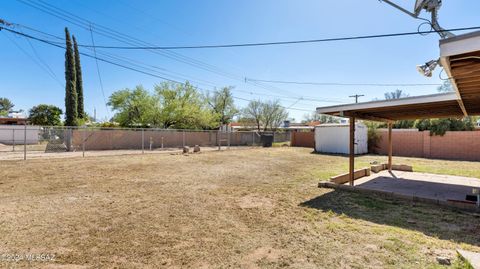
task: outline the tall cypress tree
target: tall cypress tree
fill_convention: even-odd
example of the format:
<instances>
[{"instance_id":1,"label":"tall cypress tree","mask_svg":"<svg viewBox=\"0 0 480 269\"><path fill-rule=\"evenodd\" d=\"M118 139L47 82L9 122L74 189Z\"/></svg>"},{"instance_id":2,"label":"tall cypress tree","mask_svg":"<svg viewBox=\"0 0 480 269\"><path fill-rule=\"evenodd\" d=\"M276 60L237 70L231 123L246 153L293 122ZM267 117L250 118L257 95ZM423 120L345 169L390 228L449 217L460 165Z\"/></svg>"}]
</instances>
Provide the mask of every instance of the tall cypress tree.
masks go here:
<instances>
[{"instance_id":1,"label":"tall cypress tree","mask_svg":"<svg viewBox=\"0 0 480 269\"><path fill-rule=\"evenodd\" d=\"M73 53L72 44L68 28L65 28L66 49L65 56L65 78L66 82L65 87L65 107L66 115L65 126L76 126L77 124L78 111L77 110L77 102L76 81L76 77L74 57Z\"/></svg>"},{"instance_id":2,"label":"tall cypress tree","mask_svg":"<svg viewBox=\"0 0 480 269\"><path fill-rule=\"evenodd\" d=\"M78 118L84 119L85 117L84 107L83 86L82 73L80 61L80 55L78 50L78 46L74 35L72 36L73 42L75 61L76 81L77 103L77 110Z\"/></svg>"}]
</instances>

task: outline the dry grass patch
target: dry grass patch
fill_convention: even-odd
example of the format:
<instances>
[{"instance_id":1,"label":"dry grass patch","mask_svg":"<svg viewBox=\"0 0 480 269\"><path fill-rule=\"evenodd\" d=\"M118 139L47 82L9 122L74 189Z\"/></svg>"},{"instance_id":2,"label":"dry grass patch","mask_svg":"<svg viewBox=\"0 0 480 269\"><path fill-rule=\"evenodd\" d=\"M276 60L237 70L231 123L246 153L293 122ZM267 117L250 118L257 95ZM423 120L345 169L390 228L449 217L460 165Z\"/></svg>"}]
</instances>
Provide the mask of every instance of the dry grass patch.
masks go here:
<instances>
[{"instance_id":1,"label":"dry grass patch","mask_svg":"<svg viewBox=\"0 0 480 269\"><path fill-rule=\"evenodd\" d=\"M436 267L435 255L446 255L453 258L456 246L480 252L480 227L477 216L424 205L417 205L316 188L317 181L346 171L346 157L310 154L310 150L295 148L272 148L267 149L236 150L188 155L146 155L37 160L22 162L1 162L0 173L0 234L2 238L0 253L52 253L57 256L54 263L20 261L14 265L21 267L47 267L51 265L82 266L89 268L108 267L237 268L339 268L413 268ZM360 158L359 167L372 159L384 157L366 156ZM438 161L422 160L424 167L435 167ZM476 168L480 171L480 164L472 163Z\"/></svg>"}]
</instances>

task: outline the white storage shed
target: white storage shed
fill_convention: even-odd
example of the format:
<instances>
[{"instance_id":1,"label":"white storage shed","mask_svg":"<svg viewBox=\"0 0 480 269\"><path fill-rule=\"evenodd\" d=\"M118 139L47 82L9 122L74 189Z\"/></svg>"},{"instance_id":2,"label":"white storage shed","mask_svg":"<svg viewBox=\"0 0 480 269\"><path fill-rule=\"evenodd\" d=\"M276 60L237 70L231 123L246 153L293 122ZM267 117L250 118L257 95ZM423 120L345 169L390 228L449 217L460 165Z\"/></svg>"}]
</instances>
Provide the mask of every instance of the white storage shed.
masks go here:
<instances>
[{"instance_id":1,"label":"white storage shed","mask_svg":"<svg viewBox=\"0 0 480 269\"><path fill-rule=\"evenodd\" d=\"M346 124L322 124L315 127L315 152L326 153L349 154L349 123ZM366 126L360 122L355 123L355 154L363 154L368 153L368 131Z\"/></svg>"}]
</instances>

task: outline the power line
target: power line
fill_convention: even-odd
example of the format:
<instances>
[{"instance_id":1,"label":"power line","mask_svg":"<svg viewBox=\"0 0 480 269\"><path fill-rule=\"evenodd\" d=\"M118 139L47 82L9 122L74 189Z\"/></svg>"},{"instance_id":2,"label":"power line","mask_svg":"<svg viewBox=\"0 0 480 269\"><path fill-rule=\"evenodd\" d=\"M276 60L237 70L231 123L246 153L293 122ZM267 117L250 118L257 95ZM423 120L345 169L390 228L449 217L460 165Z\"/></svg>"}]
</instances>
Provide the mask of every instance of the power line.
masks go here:
<instances>
[{"instance_id":1,"label":"power line","mask_svg":"<svg viewBox=\"0 0 480 269\"><path fill-rule=\"evenodd\" d=\"M64 86L56 76L48 65L44 65L42 64L47 64L37 57L38 60L37 60L18 44L17 42L6 35L5 35L12 43L13 44L24 54L38 66L42 69L54 80L61 86L59 87L64 87ZM0 29L2 29L1 26Z\"/></svg>"},{"instance_id":2,"label":"power line","mask_svg":"<svg viewBox=\"0 0 480 269\"><path fill-rule=\"evenodd\" d=\"M398 33L378 34L371 35L351 36L332 38L301 40L283 41L265 42L249 43L227 44L201 45L172 46L121 46L101 45L97 45L97 48L108 49L142 50L170 50L193 49L202 49L223 48L246 47L266 46L281 45L303 44L312 43L331 42L342 41L357 40L370 39L417 35L423 35L431 33L436 33L439 31L433 30L429 30L427 31L403 32ZM443 32L450 32L474 30L480 29L479 25L474 27L465 27L448 29L440 30ZM85 47L91 47L91 45L78 45Z\"/></svg>"},{"instance_id":3,"label":"power line","mask_svg":"<svg viewBox=\"0 0 480 269\"><path fill-rule=\"evenodd\" d=\"M329 82L310 82L292 81L270 80L254 79L248 78L246 80L263 82L267 83L288 84L306 85L327 86L372 86L385 87L394 86L403 87L426 86L439 86L442 84L434 83L351 83Z\"/></svg>"},{"instance_id":4,"label":"power line","mask_svg":"<svg viewBox=\"0 0 480 269\"><path fill-rule=\"evenodd\" d=\"M109 60L91 55L83 52L79 52L80 55L91 58L111 64L122 68L141 73L147 75L159 78L170 82L175 83L182 85L186 85L186 83L178 81L164 77L148 72L117 63ZM0 26L0 30L5 30L9 32L29 38L58 48L65 49L65 47L61 45L39 38L23 33L11 29L5 28ZM293 110L309 112L314 111L312 110L303 109L297 108L289 107L281 106L288 110ZM252 101L252 100L235 96L232 96L236 99L246 101ZM196 87L200 90L205 91L198 87Z\"/></svg>"},{"instance_id":5,"label":"power line","mask_svg":"<svg viewBox=\"0 0 480 269\"><path fill-rule=\"evenodd\" d=\"M120 59L120 60L125 62L129 65L127 66L117 63L118 57L113 57L107 53L106 55L110 60L103 58L97 57L95 54L94 56L84 53L79 54L95 59L97 61L99 60L105 62L121 67L148 75L167 80L173 82L178 83L182 83L177 80L173 80L169 78L155 74L155 70L147 69L148 71L141 70L137 68L133 68L130 66L136 66L141 68L146 70L146 68L134 63ZM0 28L10 32L16 34L23 36L26 38L30 38L40 42L64 49L63 43L60 44L53 42L27 34L10 29L4 28L0 26ZM274 97L278 99L293 99L297 100L299 97L295 97L276 95L264 94L260 93L256 93L249 91L245 91L234 89L235 91L258 95L262 96L267 96ZM308 98L302 98L303 100L308 101L326 102L341 103L341 102L336 101L328 99Z\"/></svg>"},{"instance_id":6,"label":"power line","mask_svg":"<svg viewBox=\"0 0 480 269\"><path fill-rule=\"evenodd\" d=\"M152 45L104 26L100 26L100 34L124 43L131 45L133 42L144 46L108 46L112 48L144 49L155 53L157 52L168 58L176 60L193 66L237 81L241 80L253 86L275 93L281 91L296 97L298 94L282 89L263 84L258 80L246 80L233 74L224 71L216 67L182 55L167 50L177 47L161 47ZM310 40L288 41L238 44L216 45L208 45L204 47L235 46L278 45L283 45L291 43L305 43L318 42L337 41L357 39L364 39L417 34L424 35L435 31L431 30L429 31L423 31L400 33L377 35L359 36ZM39 0L40 3L26 0L17 0L23 3L37 9L81 27L85 29L85 23L90 22L76 15L57 7L43 1ZM449 31L460 31L476 29L480 29L480 27L466 27L464 28L446 29ZM361 84L355 86L405 86L403 85L383 85L379 84L375 85ZM107 46L99 46L97 44L96 48L107 48ZM187 46L192 48L196 47L200 48L200 46ZM86 45L83 47L90 47L93 45ZM341 85L339 84L331 84L334 85Z\"/></svg>"},{"instance_id":7,"label":"power line","mask_svg":"<svg viewBox=\"0 0 480 269\"><path fill-rule=\"evenodd\" d=\"M298 111L311 112L315 111L315 109L310 110L306 109L294 108L290 107L280 106L288 110L294 110ZM254 100L252 100L239 97L233 96L234 99L237 99L250 102Z\"/></svg>"},{"instance_id":8,"label":"power line","mask_svg":"<svg viewBox=\"0 0 480 269\"><path fill-rule=\"evenodd\" d=\"M85 29L89 31L89 26L93 24L91 22L63 9L54 6L41 0L38 1L16 0L31 7L68 22ZM206 71L231 79L239 81L244 81L243 77L225 71L217 67L189 57L171 51L163 50L147 50L150 52L158 54L163 56ZM95 24L94 32L98 34L132 46L136 45L149 46L154 46L151 44L143 41L134 37L129 36L107 27ZM267 90L267 91L274 92L280 89L269 86L262 85L258 83L254 83L248 82L250 85Z\"/></svg>"},{"instance_id":9,"label":"power line","mask_svg":"<svg viewBox=\"0 0 480 269\"><path fill-rule=\"evenodd\" d=\"M106 100L103 83L100 71L97 56L96 49L94 46L93 49L95 60L96 65L97 73L99 79L99 83L100 85L103 98L104 102L108 117L110 117ZM90 33L92 44L93 45L95 45L93 34L93 33L90 25Z\"/></svg>"}]
</instances>

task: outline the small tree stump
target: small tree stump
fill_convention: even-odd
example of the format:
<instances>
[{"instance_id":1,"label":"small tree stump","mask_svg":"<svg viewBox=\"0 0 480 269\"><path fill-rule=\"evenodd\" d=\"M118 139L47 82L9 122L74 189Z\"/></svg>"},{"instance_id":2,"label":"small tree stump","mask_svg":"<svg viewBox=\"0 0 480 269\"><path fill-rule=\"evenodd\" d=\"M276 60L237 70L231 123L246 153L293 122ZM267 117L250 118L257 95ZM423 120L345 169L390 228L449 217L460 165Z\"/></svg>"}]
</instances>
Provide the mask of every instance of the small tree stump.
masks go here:
<instances>
[{"instance_id":1,"label":"small tree stump","mask_svg":"<svg viewBox=\"0 0 480 269\"><path fill-rule=\"evenodd\" d=\"M183 152L184 154L188 154L190 149L188 146L184 146L183 148Z\"/></svg>"},{"instance_id":2,"label":"small tree stump","mask_svg":"<svg viewBox=\"0 0 480 269\"><path fill-rule=\"evenodd\" d=\"M199 145L195 145L194 147L194 151L192 152L198 153L196 152L200 152L200 146Z\"/></svg>"}]
</instances>

